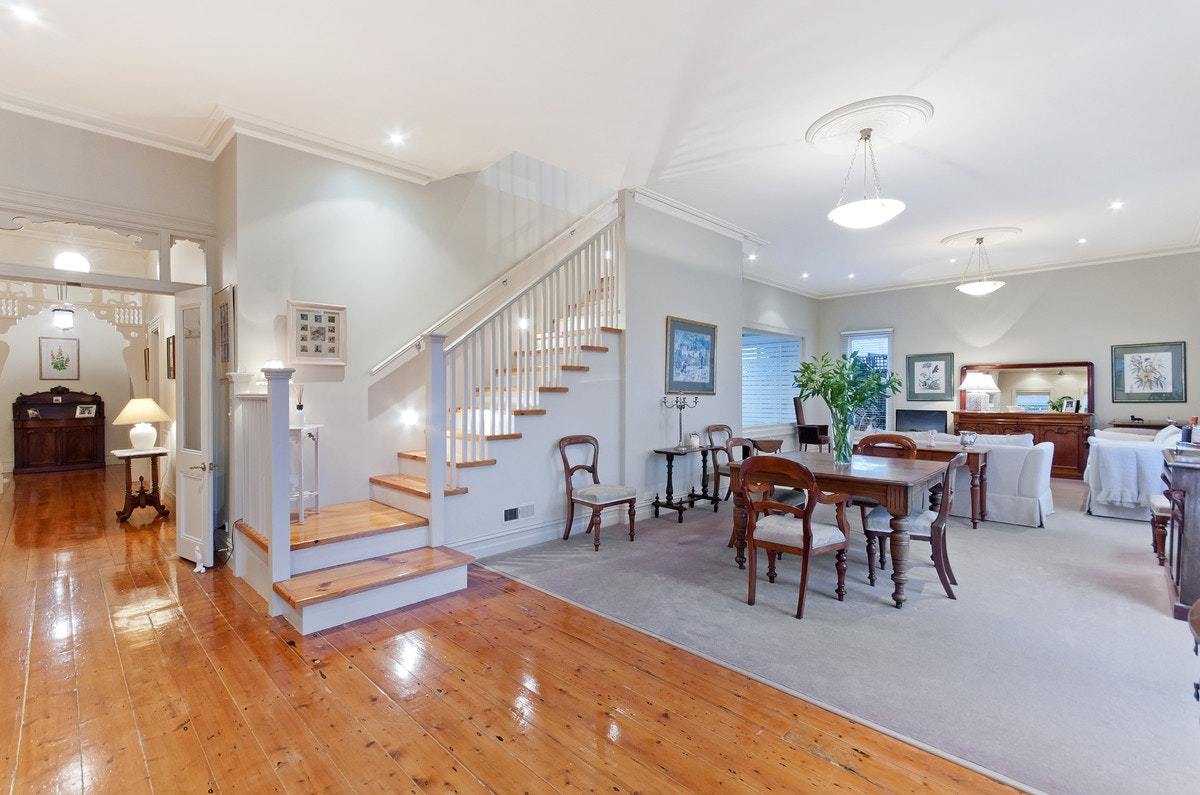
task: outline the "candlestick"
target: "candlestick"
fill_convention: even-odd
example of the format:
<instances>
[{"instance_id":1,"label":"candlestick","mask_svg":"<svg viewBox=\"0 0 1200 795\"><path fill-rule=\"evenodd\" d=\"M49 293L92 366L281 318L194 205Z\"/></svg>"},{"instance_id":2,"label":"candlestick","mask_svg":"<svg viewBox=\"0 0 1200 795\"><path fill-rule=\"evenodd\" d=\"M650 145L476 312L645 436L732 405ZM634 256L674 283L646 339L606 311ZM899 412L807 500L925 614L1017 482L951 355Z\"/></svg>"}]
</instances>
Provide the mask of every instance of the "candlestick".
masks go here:
<instances>
[{"instance_id":1,"label":"candlestick","mask_svg":"<svg viewBox=\"0 0 1200 795\"><path fill-rule=\"evenodd\" d=\"M698 397L693 397L689 406L688 399L681 394L676 395L673 402L671 402L668 395L662 399L662 406L677 409L679 413L679 439L677 446L682 449L687 446L684 439L682 420L683 411L688 408L692 408L698 406Z\"/></svg>"}]
</instances>

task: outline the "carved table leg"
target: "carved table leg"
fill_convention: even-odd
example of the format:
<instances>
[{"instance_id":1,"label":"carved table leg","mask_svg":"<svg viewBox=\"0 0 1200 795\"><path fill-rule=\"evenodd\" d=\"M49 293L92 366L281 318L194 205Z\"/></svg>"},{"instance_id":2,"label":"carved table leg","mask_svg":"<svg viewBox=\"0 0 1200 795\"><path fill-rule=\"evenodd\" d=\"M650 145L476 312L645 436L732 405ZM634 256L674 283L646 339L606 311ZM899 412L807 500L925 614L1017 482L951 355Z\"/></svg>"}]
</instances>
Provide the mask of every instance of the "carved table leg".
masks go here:
<instances>
[{"instance_id":1,"label":"carved table leg","mask_svg":"<svg viewBox=\"0 0 1200 795\"><path fill-rule=\"evenodd\" d=\"M897 609L902 608L906 599L905 590L908 579L907 569L909 564L907 560L910 542L910 537L903 520L904 516L893 516L891 522L892 531L889 537L893 568L892 579L895 586L895 590L892 596Z\"/></svg>"}]
</instances>

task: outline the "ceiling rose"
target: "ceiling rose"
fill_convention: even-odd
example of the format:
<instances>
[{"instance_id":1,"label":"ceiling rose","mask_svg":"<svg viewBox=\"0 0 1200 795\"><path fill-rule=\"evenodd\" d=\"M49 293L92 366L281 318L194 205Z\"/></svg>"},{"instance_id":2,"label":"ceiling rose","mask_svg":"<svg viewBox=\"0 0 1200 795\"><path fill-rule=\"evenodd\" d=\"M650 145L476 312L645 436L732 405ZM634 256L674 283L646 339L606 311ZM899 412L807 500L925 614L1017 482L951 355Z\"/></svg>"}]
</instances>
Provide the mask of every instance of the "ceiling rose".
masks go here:
<instances>
[{"instance_id":1,"label":"ceiling rose","mask_svg":"<svg viewBox=\"0 0 1200 795\"><path fill-rule=\"evenodd\" d=\"M805 135L806 142L823 151L842 153L853 150L863 129L870 128L872 140L876 146L885 146L903 141L918 131L933 115L933 105L927 101L913 96L883 96L852 103L825 114L810 126Z\"/></svg>"},{"instance_id":2,"label":"ceiling rose","mask_svg":"<svg viewBox=\"0 0 1200 795\"><path fill-rule=\"evenodd\" d=\"M991 228L983 228L965 231L943 238L940 242L944 245L954 247L969 248L975 245L979 238L983 238L988 246L1004 242L1017 236L1023 231L1019 227L993 227Z\"/></svg>"}]
</instances>

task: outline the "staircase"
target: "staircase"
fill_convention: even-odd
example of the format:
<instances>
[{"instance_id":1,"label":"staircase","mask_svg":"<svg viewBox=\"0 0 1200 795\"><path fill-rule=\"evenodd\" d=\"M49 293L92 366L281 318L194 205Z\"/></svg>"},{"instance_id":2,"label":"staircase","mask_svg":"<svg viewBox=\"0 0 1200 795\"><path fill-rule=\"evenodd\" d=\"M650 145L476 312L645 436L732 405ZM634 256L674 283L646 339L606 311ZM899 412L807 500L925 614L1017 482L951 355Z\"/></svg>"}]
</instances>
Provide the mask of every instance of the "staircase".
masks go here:
<instances>
[{"instance_id":1,"label":"staircase","mask_svg":"<svg viewBox=\"0 0 1200 795\"><path fill-rule=\"evenodd\" d=\"M307 513L304 522L292 521L287 420L290 369L266 370L267 394L251 394L250 382L256 375L235 376L233 505L241 518L236 524L234 572L268 600L272 615L281 615L306 634L465 588L471 556L443 546L443 501L469 493L463 475L478 467L501 465L502 457L491 453L493 443L521 440L518 424L545 414L541 396L568 392L561 373L588 371L583 354L609 351L602 336L621 332L619 216L518 292L472 323L448 345L448 336L431 331L413 343L412 369L419 368L426 387L428 405L445 409L433 412L425 432L426 449L398 451L396 472L369 477L369 501L321 506L321 514ZM403 348L387 360L398 361L409 351Z\"/></svg>"}]
</instances>

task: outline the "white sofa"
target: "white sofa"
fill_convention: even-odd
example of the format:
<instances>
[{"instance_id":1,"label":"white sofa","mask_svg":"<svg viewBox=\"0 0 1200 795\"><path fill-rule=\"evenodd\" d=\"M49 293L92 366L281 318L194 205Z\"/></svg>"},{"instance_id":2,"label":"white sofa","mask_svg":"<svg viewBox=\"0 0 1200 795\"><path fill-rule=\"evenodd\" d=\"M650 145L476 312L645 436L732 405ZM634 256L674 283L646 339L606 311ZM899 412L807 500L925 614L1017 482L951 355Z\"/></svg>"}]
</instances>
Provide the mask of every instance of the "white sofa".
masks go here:
<instances>
[{"instance_id":1,"label":"white sofa","mask_svg":"<svg viewBox=\"0 0 1200 795\"><path fill-rule=\"evenodd\" d=\"M1104 429L1098 430L1089 439L1089 455L1083 478L1089 489L1086 509L1091 515L1141 521L1147 521L1150 515L1149 502L1152 495L1161 494L1165 487L1161 479L1164 463L1162 450L1173 445L1179 438L1180 428L1169 426L1154 434Z\"/></svg>"},{"instance_id":2,"label":"white sofa","mask_svg":"<svg viewBox=\"0 0 1200 795\"><path fill-rule=\"evenodd\" d=\"M986 520L1035 527L1044 526L1046 516L1055 512L1050 486L1050 476L1054 447L1052 442L1033 443L1033 434L995 435L979 434L975 445L988 448ZM956 473L954 500L950 511L951 515L970 518L971 512L970 487L971 473L964 467ZM951 434L936 434L936 444L959 445L959 437ZM918 431L903 433L924 445L928 440L928 433ZM858 431L853 437L856 443L866 433Z\"/></svg>"}]
</instances>

